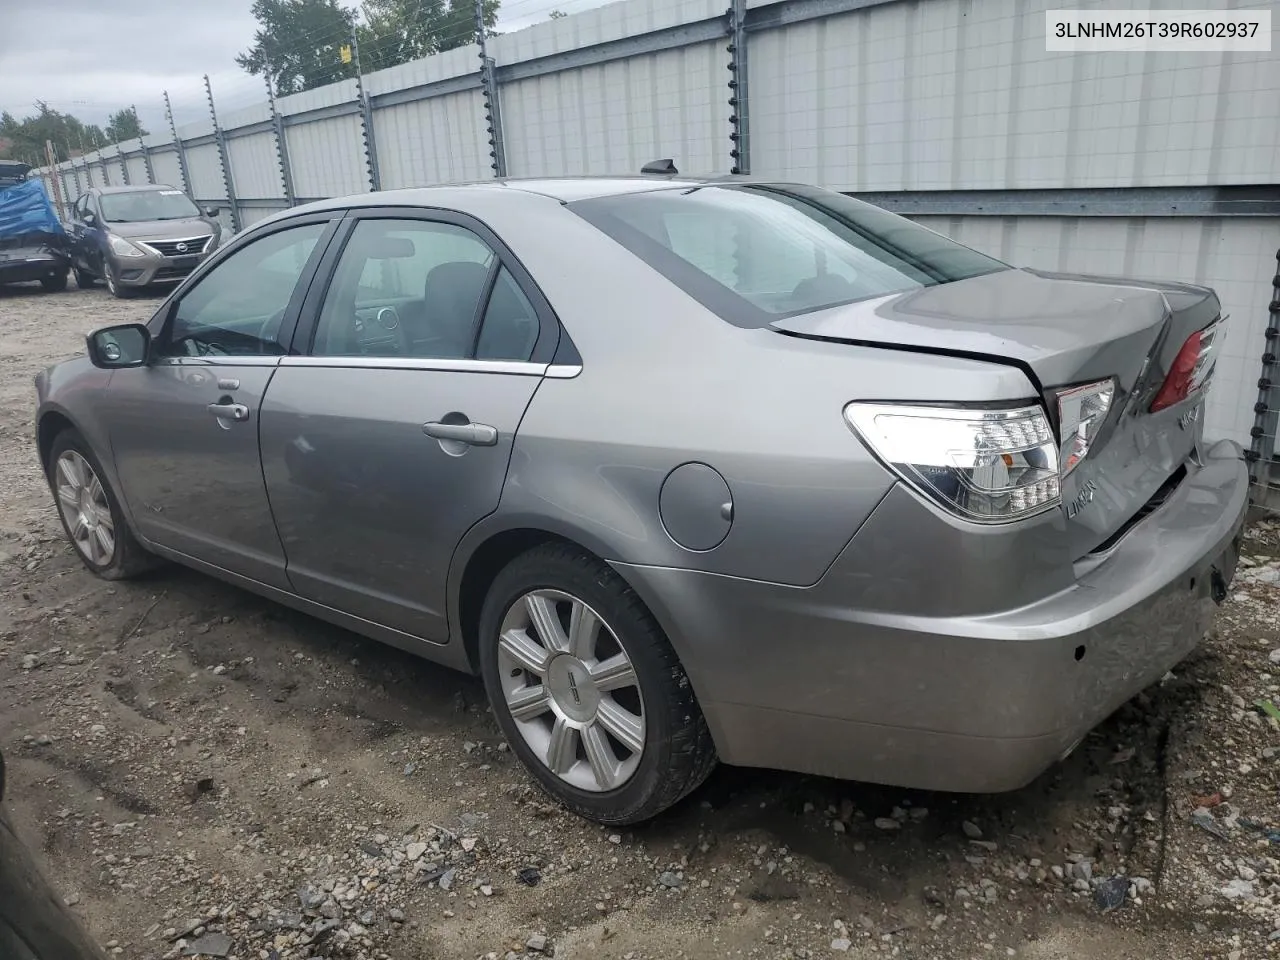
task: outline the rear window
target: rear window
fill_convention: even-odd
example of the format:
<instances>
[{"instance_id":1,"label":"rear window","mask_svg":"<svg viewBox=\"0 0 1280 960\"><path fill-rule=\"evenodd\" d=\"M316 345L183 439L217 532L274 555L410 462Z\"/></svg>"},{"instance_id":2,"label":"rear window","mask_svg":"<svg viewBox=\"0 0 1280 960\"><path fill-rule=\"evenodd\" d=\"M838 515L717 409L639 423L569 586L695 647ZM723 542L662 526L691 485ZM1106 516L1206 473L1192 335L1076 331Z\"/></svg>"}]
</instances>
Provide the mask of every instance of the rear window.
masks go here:
<instances>
[{"instance_id":1,"label":"rear window","mask_svg":"<svg viewBox=\"0 0 1280 960\"><path fill-rule=\"evenodd\" d=\"M961 245L908 220L847 196L818 188L750 184L720 184L579 200L568 207L623 245L728 322L754 328L776 319L1008 269L1007 265Z\"/></svg>"}]
</instances>

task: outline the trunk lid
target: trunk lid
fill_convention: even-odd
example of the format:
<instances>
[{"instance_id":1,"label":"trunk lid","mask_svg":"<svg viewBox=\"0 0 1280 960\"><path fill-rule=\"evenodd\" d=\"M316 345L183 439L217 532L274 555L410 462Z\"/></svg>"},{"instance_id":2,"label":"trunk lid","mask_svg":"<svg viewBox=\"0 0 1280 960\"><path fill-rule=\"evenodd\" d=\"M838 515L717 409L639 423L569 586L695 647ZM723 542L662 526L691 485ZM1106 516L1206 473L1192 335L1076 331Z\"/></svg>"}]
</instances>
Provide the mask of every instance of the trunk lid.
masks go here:
<instances>
[{"instance_id":1,"label":"trunk lid","mask_svg":"<svg viewBox=\"0 0 1280 960\"><path fill-rule=\"evenodd\" d=\"M1021 367L1044 402L1057 429L1057 390L1113 377L1116 389L1107 417L1084 459L1062 481L1062 501L1073 560L1105 549L1172 490L1200 437L1203 393L1154 414L1147 411L1187 337L1215 322L1221 309L1213 290L1190 285L1039 272L1024 269L1004 271L781 319L770 324L779 332L799 337L978 358Z\"/></svg>"}]
</instances>

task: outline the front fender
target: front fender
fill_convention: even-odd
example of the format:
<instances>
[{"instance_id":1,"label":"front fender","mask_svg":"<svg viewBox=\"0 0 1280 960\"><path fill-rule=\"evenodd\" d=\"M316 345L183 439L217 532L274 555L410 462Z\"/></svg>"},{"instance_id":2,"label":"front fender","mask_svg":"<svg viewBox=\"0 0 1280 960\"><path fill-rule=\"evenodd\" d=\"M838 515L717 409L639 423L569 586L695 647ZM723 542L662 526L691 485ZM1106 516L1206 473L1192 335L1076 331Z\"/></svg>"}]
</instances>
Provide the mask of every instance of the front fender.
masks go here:
<instances>
[{"instance_id":1,"label":"front fender","mask_svg":"<svg viewBox=\"0 0 1280 960\"><path fill-rule=\"evenodd\" d=\"M56 432L68 425L79 432L95 454L103 470L130 527L137 530L126 500L122 495L111 445L109 425L103 414L106 408L103 397L115 372L94 367L85 355L50 366L36 375L35 382L38 403L35 421L36 457L41 458ZM47 475L47 464L41 462L42 471Z\"/></svg>"}]
</instances>

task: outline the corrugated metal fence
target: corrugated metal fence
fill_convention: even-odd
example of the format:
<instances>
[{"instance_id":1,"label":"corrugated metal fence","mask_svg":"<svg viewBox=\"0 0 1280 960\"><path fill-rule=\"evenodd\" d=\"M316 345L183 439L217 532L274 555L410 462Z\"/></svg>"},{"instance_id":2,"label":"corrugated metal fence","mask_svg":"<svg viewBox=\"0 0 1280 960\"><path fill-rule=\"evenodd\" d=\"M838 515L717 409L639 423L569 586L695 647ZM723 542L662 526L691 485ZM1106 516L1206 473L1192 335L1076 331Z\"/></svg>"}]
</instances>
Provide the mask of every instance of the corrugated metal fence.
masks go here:
<instances>
[{"instance_id":1,"label":"corrugated metal fence","mask_svg":"<svg viewBox=\"0 0 1280 960\"><path fill-rule=\"evenodd\" d=\"M112 147L55 168L63 194L73 198L90 184L158 181L186 187L199 202L218 205L237 228L311 198L487 177L636 172L648 160L673 156L682 172L724 172L736 166L753 174L813 182L864 196L1017 265L1213 284L1231 317L1205 425L1210 433L1250 443L1255 421L1263 347L1280 233L1280 63L1275 53L1046 53L1044 0L738 0L726 11L723 0L628 0L488 39L484 51L472 45L275 101L223 113L210 89L208 119ZM1161 5L1194 10L1202 0Z\"/></svg>"}]
</instances>

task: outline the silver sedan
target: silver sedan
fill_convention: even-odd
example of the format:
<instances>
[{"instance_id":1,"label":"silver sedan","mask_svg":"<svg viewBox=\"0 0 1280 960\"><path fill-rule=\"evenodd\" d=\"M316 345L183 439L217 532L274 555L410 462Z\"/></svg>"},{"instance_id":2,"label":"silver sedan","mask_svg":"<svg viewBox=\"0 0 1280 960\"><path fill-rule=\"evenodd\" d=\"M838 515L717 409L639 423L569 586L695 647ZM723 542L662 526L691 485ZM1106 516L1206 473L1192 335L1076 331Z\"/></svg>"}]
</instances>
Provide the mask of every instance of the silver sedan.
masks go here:
<instances>
[{"instance_id":1,"label":"silver sedan","mask_svg":"<svg viewBox=\"0 0 1280 960\"><path fill-rule=\"evenodd\" d=\"M1202 411L1222 333L1218 298L1205 287L1058 275L1013 268L880 209L823 189L778 182L647 177L516 181L371 194L302 206L255 226L204 263L145 324L110 327L88 337L88 353L39 374L38 452L68 534L89 569L108 579L134 575L164 557L484 679L498 722L531 775L572 810L603 823L648 819L697 787L718 760L923 788L991 792L1021 787L1071 750L1093 726L1187 655L1202 636L1233 575L1248 486L1239 446L1202 437Z\"/></svg>"}]
</instances>

